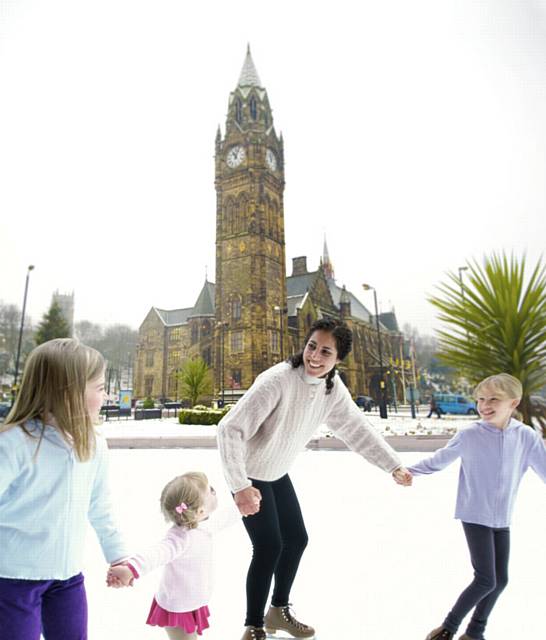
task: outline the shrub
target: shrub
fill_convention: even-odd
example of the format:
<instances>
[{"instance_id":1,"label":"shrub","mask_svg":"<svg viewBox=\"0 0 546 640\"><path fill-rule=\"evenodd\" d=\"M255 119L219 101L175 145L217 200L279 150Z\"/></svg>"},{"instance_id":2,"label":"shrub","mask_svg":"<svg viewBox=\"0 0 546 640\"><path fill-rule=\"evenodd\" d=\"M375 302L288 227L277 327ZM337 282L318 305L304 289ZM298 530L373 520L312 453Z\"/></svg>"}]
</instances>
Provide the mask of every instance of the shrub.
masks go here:
<instances>
[{"instance_id":1,"label":"shrub","mask_svg":"<svg viewBox=\"0 0 546 640\"><path fill-rule=\"evenodd\" d=\"M155 408L155 404L153 399L148 397L148 398L145 399L143 403L143 408L146 409L151 409Z\"/></svg>"},{"instance_id":2,"label":"shrub","mask_svg":"<svg viewBox=\"0 0 546 640\"><path fill-rule=\"evenodd\" d=\"M179 411L178 417L180 424L209 425L214 425L219 423L219 422L229 409L227 408L221 410L215 409L210 409L205 407L204 409L199 409L195 408L191 409L184 409Z\"/></svg>"}]
</instances>

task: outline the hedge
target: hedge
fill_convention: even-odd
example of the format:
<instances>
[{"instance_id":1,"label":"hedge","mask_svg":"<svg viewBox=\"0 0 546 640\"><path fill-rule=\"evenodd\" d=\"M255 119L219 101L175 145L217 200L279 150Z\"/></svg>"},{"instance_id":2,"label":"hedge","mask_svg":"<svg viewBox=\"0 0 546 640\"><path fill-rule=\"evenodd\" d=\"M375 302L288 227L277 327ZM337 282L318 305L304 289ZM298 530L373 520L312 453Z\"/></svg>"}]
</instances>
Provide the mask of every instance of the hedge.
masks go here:
<instances>
[{"instance_id":1,"label":"hedge","mask_svg":"<svg viewBox=\"0 0 546 640\"><path fill-rule=\"evenodd\" d=\"M230 407L229 406L222 409L199 408L189 409L184 409L180 410L178 415L179 423L184 424L207 425L211 425L218 424L224 415L229 411Z\"/></svg>"}]
</instances>

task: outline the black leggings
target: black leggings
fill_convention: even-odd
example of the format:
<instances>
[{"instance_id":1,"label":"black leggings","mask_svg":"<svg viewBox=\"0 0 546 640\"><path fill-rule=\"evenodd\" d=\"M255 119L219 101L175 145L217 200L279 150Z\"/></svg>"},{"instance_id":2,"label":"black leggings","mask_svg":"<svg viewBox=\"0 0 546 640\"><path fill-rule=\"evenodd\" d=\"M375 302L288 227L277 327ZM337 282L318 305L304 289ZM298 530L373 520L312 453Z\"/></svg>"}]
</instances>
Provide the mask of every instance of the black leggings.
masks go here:
<instances>
[{"instance_id":1,"label":"black leggings","mask_svg":"<svg viewBox=\"0 0 546 640\"><path fill-rule=\"evenodd\" d=\"M475 607L473 614L467 628L466 632L471 638L481 640L490 614L500 594L508 583L508 567L510 540L509 528L495 529L481 525L462 522L469 549L474 570L474 580L462 593L444 622L444 626L449 630L455 633L466 614Z\"/></svg>"},{"instance_id":2,"label":"black leggings","mask_svg":"<svg viewBox=\"0 0 546 640\"><path fill-rule=\"evenodd\" d=\"M251 479L252 485L260 491L262 496L260 512L242 519L253 546L253 553L247 576L246 588L247 600L247 610L245 624L260 627L264 625L264 612L273 575L275 579L272 601L272 606L286 606L289 601L289 593L296 575L301 557L308 542L308 538L297 497L289 477L287 474L276 481L268 482Z\"/></svg>"}]
</instances>

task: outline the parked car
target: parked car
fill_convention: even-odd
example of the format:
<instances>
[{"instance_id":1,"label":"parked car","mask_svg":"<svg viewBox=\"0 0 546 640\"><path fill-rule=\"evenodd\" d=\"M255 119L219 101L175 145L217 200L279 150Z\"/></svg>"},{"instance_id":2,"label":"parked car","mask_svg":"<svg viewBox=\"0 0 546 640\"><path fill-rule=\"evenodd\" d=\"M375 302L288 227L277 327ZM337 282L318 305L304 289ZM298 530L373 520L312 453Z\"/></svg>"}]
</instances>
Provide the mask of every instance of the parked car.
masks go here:
<instances>
[{"instance_id":1,"label":"parked car","mask_svg":"<svg viewBox=\"0 0 546 640\"><path fill-rule=\"evenodd\" d=\"M0 402L0 419L4 419L7 415L9 413L10 407L10 403L4 402Z\"/></svg>"},{"instance_id":2,"label":"parked car","mask_svg":"<svg viewBox=\"0 0 546 640\"><path fill-rule=\"evenodd\" d=\"M375 404L374 399L369 396L360 395L355 398L355 403L361 408L366 411L371 411Z\"/></svg>"},{"instance_id":3,"label":"parked car","mask_svg":"<svg viewBox=\"0 0 546 640\"><path fill-rule=\"evenodd\" d=\"M476 405L474 400L468 398L462 395L454 394L441 394L433 394L438 408L443 414L451 413L449 414L477 415Z\"/></svg>"}]
</instances>

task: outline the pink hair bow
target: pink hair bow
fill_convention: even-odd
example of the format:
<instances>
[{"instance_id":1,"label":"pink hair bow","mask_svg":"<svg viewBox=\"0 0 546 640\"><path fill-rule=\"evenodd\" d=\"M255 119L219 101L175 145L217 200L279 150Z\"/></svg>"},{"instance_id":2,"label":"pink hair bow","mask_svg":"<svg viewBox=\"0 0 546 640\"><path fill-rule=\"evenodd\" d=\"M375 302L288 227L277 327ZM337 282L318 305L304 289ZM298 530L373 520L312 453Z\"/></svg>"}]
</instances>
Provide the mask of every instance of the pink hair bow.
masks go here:
<instances>
[{"instance_id":1,"label":"pink hair bow","mask_svg":"<svg viewBox=\"0 0 546 640\"><path fill-rule=\"evenodd\" d=\"M187 504L183 502L175 508L175 511L180 514L181 514L186 510L188 509L188 506L186 505Z\"/></svg>"}]
</instances>

